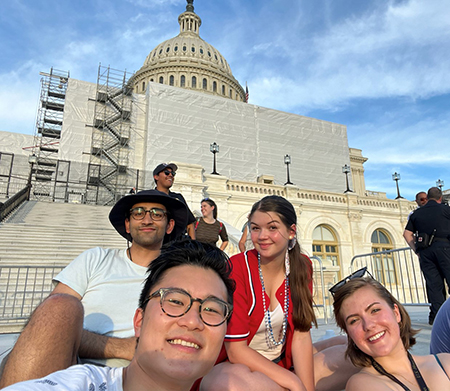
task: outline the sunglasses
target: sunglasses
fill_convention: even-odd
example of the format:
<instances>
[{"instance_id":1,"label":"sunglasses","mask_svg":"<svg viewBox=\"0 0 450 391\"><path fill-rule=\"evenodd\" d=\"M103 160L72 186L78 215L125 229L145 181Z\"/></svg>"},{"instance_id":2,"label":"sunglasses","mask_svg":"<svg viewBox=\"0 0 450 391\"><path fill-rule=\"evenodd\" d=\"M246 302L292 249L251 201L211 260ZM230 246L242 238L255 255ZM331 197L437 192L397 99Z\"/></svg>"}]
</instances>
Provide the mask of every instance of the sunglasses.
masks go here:
<instances>
[{"instance_id":1,"label":"sunglasses","mask_svg":"<svg viewBox=\"0 0 450 391\"><path fill-rule=\"evenodd\" d=\"M342 287L352 279L369 277L373 279L374 278L371 273L367 270L367 266L362 268L356 271L337 283L329 289L329 291L332 295L334 298L335 293Z\"/></svg>"},{"instance_id":2,"label":"sunglasses","mask_svg":"<svg viewBox=\"0 0 450 391\"><path fill-rule=\"evenodd\" d=\"M168 170L164 170L163 173L167 176L172 175L174 178L176 175L177 174L173 171Z\"/></svg>"}]
</instances>

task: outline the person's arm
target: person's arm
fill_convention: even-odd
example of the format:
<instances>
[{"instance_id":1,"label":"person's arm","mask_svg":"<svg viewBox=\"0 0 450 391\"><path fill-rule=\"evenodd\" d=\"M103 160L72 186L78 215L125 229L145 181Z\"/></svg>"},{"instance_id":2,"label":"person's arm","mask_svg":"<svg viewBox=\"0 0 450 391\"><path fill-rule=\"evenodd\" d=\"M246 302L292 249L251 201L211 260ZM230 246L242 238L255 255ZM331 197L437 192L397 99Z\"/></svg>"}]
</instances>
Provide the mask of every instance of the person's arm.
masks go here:
<instances>
[{"instance_id":1,"label":"person's arm","mask_svg":"<svg viewBox=\"0 0 450 391\"><path fill-rule=\"evenodd\" d=\"M246 244L248 232L248 229L247 224L244 229L238 244L239 249L241 252L245 252L246 248Z\"/></svg>"},{"instance_id":2,"label":"person's arm","mask_svg":"<svg viewBox=\"0 0 450 391\"><path fill-rule=\"evenodd\" d=\"M84 329L82 335L79 351L79 356L83 358L95 358L99 359L114 358L121 358L131 360L134 354L136 343L136 337L125 338L110 337L95 333ZM51 293L51 295L59 293L69 294L81 300L82 298L77 292L65 284L60 282L59 282Z\"/></svg>"},{"instance_id":3,"label":"person's arm","mask_svg":"<svg viewBox=\"0 0 450 391\"><path fill-rule=\"evenodd\" d=\"M228 236L225 225L222 222L222 228L219 234L222 241L222 243L220 247L221 250L224 251L228 244Z\"/></svg>"},{"instance_id":4,"label":"person's arm","mask_svg":"<svg viewBox=\"0 0 450 391\"><path fill-rule=\"evenodd\" d=\"M403 235L403 236L405 239L410 248L416 253L415 241L414 234L413 232L406 229L405 228Z\"/></svg>"},{"instance_id":5,"label":"person's arm","mask_svg":"<svg viewBox=\"0 0 450 391\"><path fill-rule=\"evenodd\" d=\"M224 251L228 244L228 241L225 241L224 243L223 241L220 247L220 250Z\"/></svg>"},{"instance_id":6,"label":"person's arm","mask_svg":"<svg viewBox=\"0 0 450 391\"><path fill-rule=\"evenodd\" d=\"M300 378L307 391L315 391L313 355L313 347L310 332L303 332L295 330L293 335L292 346L292 354L295 374Z\"/></svg>"},{"instance_id":7,"label":"person's arm","mask_svg":"<svg viewBox=\"0 0 450 391\"><path fill-rule=\"evenodd\" d=\"M83 329L82 337L78 355L83 358L91 358L100 359L117 358L126 359L130 361L132 360L136 347L137 341L137 337L123 338L111 337L99 334Z\"/></svg>"},{"instance_id":8,"label":"person's arm","mask_svg":"<svg viewBox=\"0 0 450 391\"><path fill-rule=\"evenodd\" d=\"M191 239L194 240L196 239L195 229L194 227L194 223L192 223L187 225L187 232Z\"/></svg>"},{"instance_id":9,"label":"person's arm","mask_svg":"<svg viewBox=\"0 0 450 391\"><path fill-rule=\"evenodd\" d=\"M274 363L257 352L248 346L246 341L238 341L234 342L225 342L225 346L229 360L232 364L239 363L246 365L252 372L257 371L264 374L281 386L291 391L307 391L307 390L298 376L294 373Z\"/></svg>"}]
</instances>

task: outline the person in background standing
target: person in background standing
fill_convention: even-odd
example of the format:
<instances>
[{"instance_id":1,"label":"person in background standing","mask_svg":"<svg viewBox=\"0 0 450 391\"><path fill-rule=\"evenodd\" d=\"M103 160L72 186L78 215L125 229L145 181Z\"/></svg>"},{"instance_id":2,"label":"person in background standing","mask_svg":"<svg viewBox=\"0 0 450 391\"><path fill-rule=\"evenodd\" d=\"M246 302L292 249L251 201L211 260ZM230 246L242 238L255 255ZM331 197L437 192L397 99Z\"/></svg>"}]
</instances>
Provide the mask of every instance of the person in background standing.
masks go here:
<instances>
[{"instance_id":1,"label":"person in background standing","mask_svg":"<svg viewBox=\"0 0 450 391\"><path fill-rule=\"evenodd\" d=\"M220 247L221 251L225 249L228 243L228 235L224 224L217 220L218 213L216 204L213 200L206 198L201 201L201 210L202 216L197 221L195 225L196 235L197 240L201 242L216 245L220 236L222 242Z\"/></svg>"},{"instance_id":2,"label":"person in background standing","mask_svg":"<svg viewBox=\"0 0 450 391\"><path fill-rule=\"evenodd\" d=\"M160 191L167 194L171 197L177 199L182 202L186 205L188 215L187 218L187 224L186 231L190 238L194 240L196 239L195 233L194 224L196 220L194 216L190 210L185 199L182 194L170 191L170 189L173 185L176 174L178 168L176 164L172 163L167 164L165 163L160 163L153 171L153 175L156 186L156 190Z\"/></svg>"},{"instance_id":3,"label":"person in background standing","mask_svg":"<svg viewBox=\"0 0 450 391\"><path fill-rule=\"evenodd\" d=\"M449 286L450 282L450 207L442 203L442 192L438 187L433 187L428 190L427 197L429 202L417 209L410 217L404 231L403 235L408 244L414 252L418 254L421 269L425 277L427 294L428 300L431 304L429 317L429 324L432 325L435 317L440 307L446 300L444 278Z\"/></svg>"}]
</instances>

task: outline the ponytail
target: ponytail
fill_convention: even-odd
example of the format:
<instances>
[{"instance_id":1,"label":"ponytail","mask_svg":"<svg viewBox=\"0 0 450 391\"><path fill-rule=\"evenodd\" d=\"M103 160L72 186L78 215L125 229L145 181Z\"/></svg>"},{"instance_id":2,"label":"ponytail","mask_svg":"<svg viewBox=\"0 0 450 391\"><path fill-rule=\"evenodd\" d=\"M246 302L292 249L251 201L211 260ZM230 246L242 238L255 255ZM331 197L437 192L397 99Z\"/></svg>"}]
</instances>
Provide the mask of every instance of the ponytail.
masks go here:
<instances>
[{"instance_id":1,"label":"ponytail","mask_svg":"<svg viewBox=\"0 0 450 391\"><path fill-rule=\"evenodd\" d=\"M293 308L293 317L294 329L305 332L310 330L312 323L317 327L317 322L313 307L312 295L310 289L312 282L313 270L311 261L302 253L298 241L293 248L289 250L290 266L290 289Z\"/></svg>"}]
</instances>

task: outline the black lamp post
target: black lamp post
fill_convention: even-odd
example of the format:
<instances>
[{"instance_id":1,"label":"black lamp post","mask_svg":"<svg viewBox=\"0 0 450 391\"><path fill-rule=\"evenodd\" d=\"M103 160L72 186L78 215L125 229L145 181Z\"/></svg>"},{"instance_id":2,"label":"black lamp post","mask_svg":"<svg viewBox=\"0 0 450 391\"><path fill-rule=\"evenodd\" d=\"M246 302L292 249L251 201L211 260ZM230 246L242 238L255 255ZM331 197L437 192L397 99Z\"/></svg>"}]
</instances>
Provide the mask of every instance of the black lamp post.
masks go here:
<instances>
[{"instance_id":1,"label":"black lamp post","mask_svg":"<svg viewBox=\"0 0 450 391\"><path fill-rule=\"evenodd\" d=\"M216 171L216 154L219 153L219 145L215 142L212 144L210 144L210 152L212 152L214 157L213 160L213 170L211 174L217 175L221 175Z\"/></svg>"},{"instance_id":2,"label":"black lamp post","mask_svg":"<svg viewBox=\"0 0 450 391\"><path fill-rule=\"evenodd\" d=\"M345 189L344 193L353 192L349 187L349 183L348 174L349 174L351 170L349 165L345 164L342 168L342 172L346 175L346 191Z\"/></svg>"},{"instance_id":3,"label":"black lamp post","mask_svg":"<svg viewBox=\"0 0 450 391\"><path fill-rule=\"evenodd\" d=\"M444 181L439 179L436 182L436 186L439 187L439 188L442 192L442 189L444 185Z\"/></svg>"},{"instance_id":4,"label":"black lamp post","mask_svg":"<svg viewBox=\"0 0 450 391\"><path fill-rule=\"evenodd\" d=\"M397 193L397 197L395 199L403 198L403 196L402 198L399 191L399 187L398 182L401 178L399 173L395 172L396 173L392 174L392 178L396 183Z\"/></svg>"},{"instance_id":5,"label":"black lamp post","mask_svg":"<svg viewBox=\"0 0 450 391\"><path fill-rule=\"evenodd\" d=\"M285 185L290 184L292 185L293 184L290 180L290 175L289 166L291 163L291 159L290 155L286 154L284 157L284 163L286 164L287 168L287 183L286 181Z\"/></svg>"}]
</instances>

